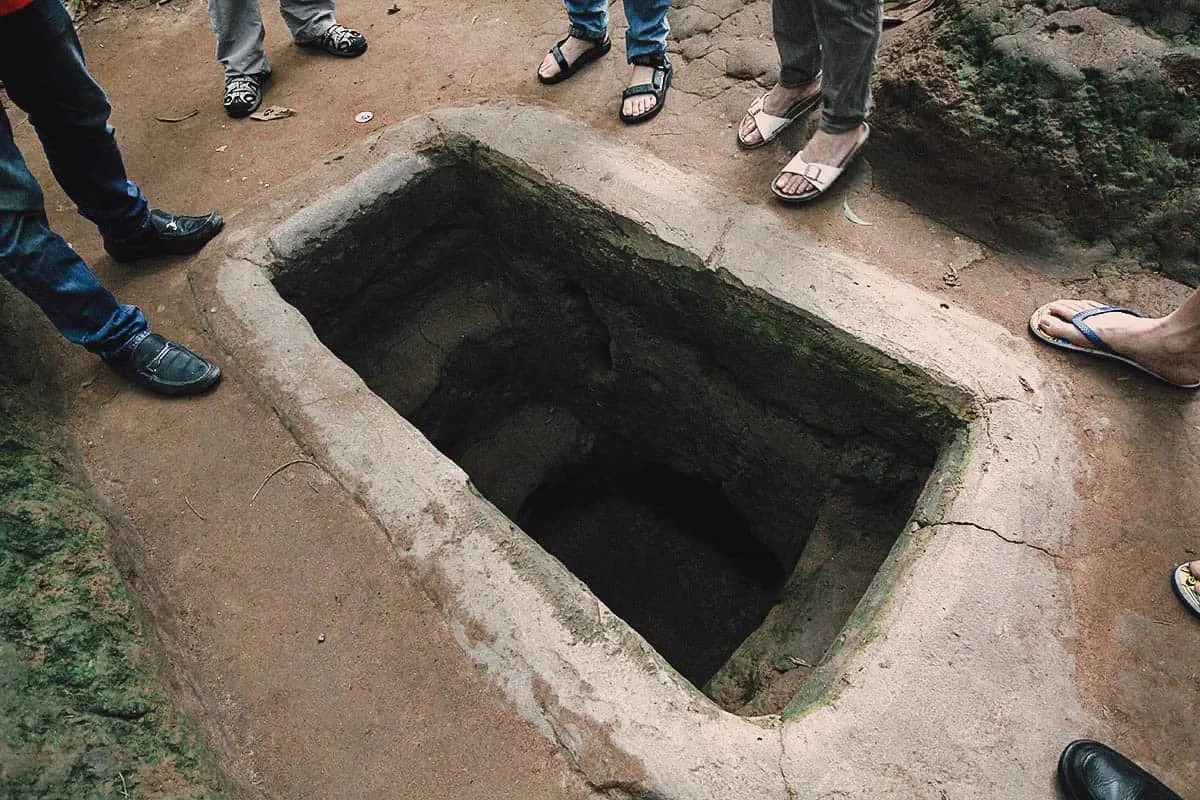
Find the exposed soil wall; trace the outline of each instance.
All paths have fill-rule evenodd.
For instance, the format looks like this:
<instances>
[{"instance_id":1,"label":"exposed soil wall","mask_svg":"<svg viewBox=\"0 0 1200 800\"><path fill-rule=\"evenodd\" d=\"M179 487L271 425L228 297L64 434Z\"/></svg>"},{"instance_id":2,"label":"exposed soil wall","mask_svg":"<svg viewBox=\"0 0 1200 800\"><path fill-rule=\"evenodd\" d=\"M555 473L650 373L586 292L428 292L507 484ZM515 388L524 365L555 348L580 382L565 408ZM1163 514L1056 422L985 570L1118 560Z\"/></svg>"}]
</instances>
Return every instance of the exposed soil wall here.
<instances>
[{"instance_id":1,"label":"exposed soil wall","mask_svg":"<svg viewBox=\"0 0 1200 800\"><path fill-rule=\"evenodd\" d=\"M1066 245L1099 246L1108 257L1158 265L1174 277L1194 284L1200 281L1196 240L1200 187L1200 106L1195 9L1159 4L1110 3L1103 7L1069 4L946 0L933 14L904 26L881 52L877 77L876 142L885 154L879 175L886 188L950 220L954 224L992 243L1051 250Z\"/></svg>"}]
</instances>

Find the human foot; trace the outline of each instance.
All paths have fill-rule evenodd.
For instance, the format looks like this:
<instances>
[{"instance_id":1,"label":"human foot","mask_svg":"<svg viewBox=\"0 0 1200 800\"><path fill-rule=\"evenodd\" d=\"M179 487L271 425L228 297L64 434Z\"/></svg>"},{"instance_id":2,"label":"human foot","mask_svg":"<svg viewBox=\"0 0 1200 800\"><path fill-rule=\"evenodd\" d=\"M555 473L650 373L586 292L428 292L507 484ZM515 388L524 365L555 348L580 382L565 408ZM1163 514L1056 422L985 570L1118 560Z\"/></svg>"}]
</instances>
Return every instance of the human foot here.
<instances>
[{"instance_id":1,"label":"human foot","mask_svg":"<svg viewBox=\"0 0 1200 800\"><path fill-rule=\"evenodd\" d=\"M747 149L757 148L776 138L781 131L797 119L812 110L821 100L821 76L816 79L800 87L788 87L778 84L752 104L740 124L737 136L740 145Z\"/></svg>"},{"instance_id":2,"label":"human foot","mask_svg":"<svg viewBox=\"0 0 1200 800\"><path fill-rule=\"evenodd\" d=\"M1191 388L1200 383L1200 328L1184 319L1178 311L1163 318L1144 318L1129 312L1107 311L1071 322L1080 313L1107 307L1100 303L1088 300L1059 300L1040 308L1031 321L1031 326L1050 339L1068 343L1076 349L1117 358L1174 385ZM1084 329L1090 330L1099 340L1099 344L1084 333Z\"/></svg>"},{"instance_id":3,"label":"human foot","mask_svg":"<svg viewBox=\"0 0 1200 800\"><path fill-rule=\"evenodd\" d=\"M601 41L580 38L570 35L554 45L540 64L537 72L539 81L545 84L552 84L564 80L588 63L597 59L611 50L611 42L607 37Z\"/></svg>"},{"instance_id":4,"label":"human foot","mask_svg":"<svg viewBox=\"0 0 1200 800\"><path fill-rule=\"evenodd\" d=\"M244 118L256 110L261 104L267 83L270 77L269 71L255 74L230 76L226 78L223 105L228 116L235 119Z\"/></svg>"},{"instance_id":5,"label":"human foot","mask_svg":"<svg viewBox=\"0 0 1200 800\"><path fill-rule=\"evenodd\" d=\"M136 345L128 348L117 355L105 359L105 363L114 370L149 391L163 395L186 396L204 392L220 380L221 372L218 366L177 342L168 340L156 333L149 333Z\"/></svg>"},{"instance_id":6,"label":"human foot","mask_svg":"<svg viewBox=\"0 0 1200 800\"><path fill-rule=\"evenodd\" d=\"M1200 559L1186 564L1182 564L1176 567L1173 576L1173 586L1181 602L1196 615L1200 617Z\"/></svg>"},{"instance_id":7,"label":"human foot","mask_svg":"<svg viewBox=\"0 0 1200 800\"><path fill-rule=\"evenodd\" d=\"M619 116L624 123L631 124L647 121L658 114L666 98L666 94L672 80L673 66L665 55L635 58L635 63L629 86L622 92L622 105Z\"/></svg>"},{"instance_id":8,"label":"human foot","mask_svg":"<svg viewBox=\"0 0 1200 800\"><path fill-rule=\"evenodd\" d=\"M868 139L870 128L865 122L856 128L845 132L832 134L818 129L808 143L784 168L776 178L772 187L777 197L788 202L799 202L813 199L825 191L841 174Z\"/></svg>"},{"instance_id":9,"label":"human foot","mask_svg":"<svg viewBox=\"0 0 1200 800\"><path fill-rule=\"evenodd\" d=\"M145 227L132 237L124 239L104 239L104 247L113 259L121 263L129 263L148 258L172 255L187 255L197 252L223 229L224 221L218 211L198 216L177 215L158 209L151 209Z\"/></svg>"},{"instance_id":10,"label":"human foot","mask_svg":"<svg viewBox=\"0 0 1200 800\"><path fill-rule=\"evenodd\" d=\"M300 47L320 50L328 54L344 58L353 58L361 55L368 49L368 43L364 35L358 31L337 23L336 22L319 37L311 41L297 42Z\"/></svg>"}]
</instances>

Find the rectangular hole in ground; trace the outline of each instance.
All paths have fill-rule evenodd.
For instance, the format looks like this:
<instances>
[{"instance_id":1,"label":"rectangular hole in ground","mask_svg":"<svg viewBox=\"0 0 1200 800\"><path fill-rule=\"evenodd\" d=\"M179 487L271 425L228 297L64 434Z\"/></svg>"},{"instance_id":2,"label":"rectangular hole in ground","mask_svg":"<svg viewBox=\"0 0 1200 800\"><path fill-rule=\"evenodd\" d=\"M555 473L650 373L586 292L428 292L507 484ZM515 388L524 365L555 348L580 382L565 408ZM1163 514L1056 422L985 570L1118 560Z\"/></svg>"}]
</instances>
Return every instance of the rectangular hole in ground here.
<instances>
[{"instance_id":1,"label":"rectangular hole in ground","mask_svg":"<svg viewBox=\"0 0 1200 800\"><path fill-rule=\"evenodd\" d=\"M320 338L379 394L467 472L479 489L651 643L680 673L728 710L748 716L781 711L833 643L901 532L939 452L960 422L936 401L930 387L784 304L703 268L694 256L652 237L616 213L510 167L499 157L456 160L447 151L442 165L415 178L402 192L374 199L375 212L347 221L301 262L279 265L274 281L282 296L305 313Z\"/></svg>"}]
</instances>

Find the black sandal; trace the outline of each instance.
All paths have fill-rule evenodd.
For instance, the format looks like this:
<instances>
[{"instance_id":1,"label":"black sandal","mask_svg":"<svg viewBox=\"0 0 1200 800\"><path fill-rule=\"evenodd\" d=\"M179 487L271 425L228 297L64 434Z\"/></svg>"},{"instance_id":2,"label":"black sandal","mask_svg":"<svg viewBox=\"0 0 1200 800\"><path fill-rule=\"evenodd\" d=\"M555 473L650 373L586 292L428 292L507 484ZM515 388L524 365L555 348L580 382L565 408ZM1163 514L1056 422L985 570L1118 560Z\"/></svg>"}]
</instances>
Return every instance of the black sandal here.
<instances>
[{"instance_id":1,"label":"black sandal","mask_svg":"<svg viewBox=\"0 0 1200 800\"><path fill-rule=\"evenodd\" d=\"M666 95L673 75L673 66L664 53L650 56L636 56L631 59L631 63L636 66L652 66L654 70L651 82L628 87L622 92L621 99L622 103L619 113L620 120L627 124L634 124L646 121L657 115L665 104ZM653 95L657 102L652 108L640 114L626 115L624 111L624 100L637 95Z\"/></svg>"},{"instance_id":2,"label":"black sandal","mask_svg":"<svg viewBox=\"0 0 1200 800\"><path fill-rule=\"evenodd\" d=\"M612 47L610 38L606 35L603 40L591 40L572 31L550 49L549 54L553 56L559 68L559 72L547 77L541 75L540 66L536 76L542 84L551 85L565 80L587 64L598 59L608 53ZM592 42L593 46L578 57L574 63L568 63L560 47L572 36L579 39Z\"/></svg>"}]
</instances>

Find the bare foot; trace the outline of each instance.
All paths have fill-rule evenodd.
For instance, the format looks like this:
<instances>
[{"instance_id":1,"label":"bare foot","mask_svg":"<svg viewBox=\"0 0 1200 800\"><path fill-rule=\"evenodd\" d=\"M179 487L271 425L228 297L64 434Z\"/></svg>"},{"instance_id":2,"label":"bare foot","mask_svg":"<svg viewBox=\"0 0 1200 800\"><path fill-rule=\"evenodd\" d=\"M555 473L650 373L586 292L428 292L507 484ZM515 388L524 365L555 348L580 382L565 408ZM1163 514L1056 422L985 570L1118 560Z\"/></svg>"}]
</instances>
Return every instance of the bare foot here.
<instances>
[{"instance_id":1,"label":"bare foot","mask_svg":"<svg viewBox=\"0 0 1200 800\"><path fill-rule=\"evenodd\" d=\"M578 38L570 35L561 46L561 51L568 64L575 64L582 55L594 48L602 46L600 42ZM548 52L538 70L538 74L544 79L550 79L562 71L552 52Z\"/></svg>"},{"instance_id":2,"label":"bare foot","mask_svg":"<svg viewBox=\"0 0 1200 800\"><path fill-rule=\"evenodd\" d=\"M1112 312L1089 317L1085 323L1113 350L1125 358L1135 361L1146 369L1172 383L1185 385L1200 382L1200 335L1194 327L1182 324L1175 314L1160 318L1143 318L1124 313ZM1049 305L1048 311L1037 323L1038 328L1049 336L1065 340L1080 347L1094 349L1093 345L1069 320L1083 310L1100 307L1105 304L1087 300L1062 300Z\"/></svg>"},{"instance_id":3,"label":"bare foot","mask_svg":"<svg viewBox=\"0 0 1200 800\"><path fill-rule=\"evenodd\" d=\"M768 114L779 117L785 116L788 110L799 101L812 97L821 91L821 78L799 87L787 87L777 84L765 95L763 102L763 111ZM752 147L762 142L762 136L751 114L746 114L740 124L738 137L745 146Z\"/></svg>"},{"instance_id":4,"label":"bare foot","mask_svg":"<svg viewBox=\"0 0 1200 800\"><path fill-rule=\"evenodd\" d=\"M810 164L818 164L830 166L841 166L861 146L861 142L866 132L865 124L842 133L830 134L818 129L801 152L802 159ZM800 175L784 171L776 180L775 185L781 193L791 196L801 195L809 191L812 187L808 180Z\"/></svg>"},{"instance_id":5,"label":"bare foot","mask_svg":"<svg viewBox=\"0 0 1200 800\"><path fill-rule=\"evenodd\" d=\"M622 109L623 115L627 117L640 116L648 112L657 105L657 98L650 94L640 94L624 99ZM654 75L654 67L635 65L630 81L628 86L652 83Z\"/></svg>"}]
</instances>

